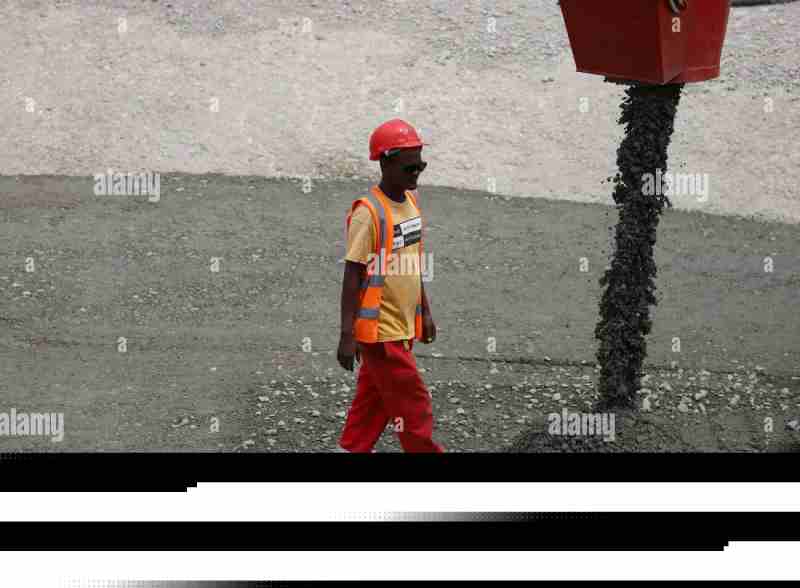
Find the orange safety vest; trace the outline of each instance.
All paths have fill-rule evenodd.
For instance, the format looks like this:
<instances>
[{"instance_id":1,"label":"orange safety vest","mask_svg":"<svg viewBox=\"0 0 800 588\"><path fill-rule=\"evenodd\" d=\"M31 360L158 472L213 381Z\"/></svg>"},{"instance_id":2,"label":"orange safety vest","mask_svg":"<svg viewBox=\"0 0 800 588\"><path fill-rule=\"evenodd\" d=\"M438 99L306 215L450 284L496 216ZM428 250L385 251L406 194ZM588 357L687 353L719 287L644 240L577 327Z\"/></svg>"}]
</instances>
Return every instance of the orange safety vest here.
<instances>
[{"instance_id":1,"label":"orange safety vest","mask_svg":"<svg viewBox=\"0 0 800 588\"><path fill-rule=\"evenodd\" d=\"M367 274L360 286L359 302L354 325L354 336L357 341L368 343L378 342L378 316L383 293L386 261L392 252L394 224L389 203L379 187L375 185L366 196L354 201L346 219L346 230L349 231L352 215L358 206L366 206L370 212L377 237L375 254L376 259L367 265ZM414 338L420 341L422 337L422 297L420 288L420 296L416 304ZM420 213L420 222L422 215L413 192L406 190L406 195ZM421 267L423 249L422 226L419 244L420 262Z\"/></svg>"}]
</instances>

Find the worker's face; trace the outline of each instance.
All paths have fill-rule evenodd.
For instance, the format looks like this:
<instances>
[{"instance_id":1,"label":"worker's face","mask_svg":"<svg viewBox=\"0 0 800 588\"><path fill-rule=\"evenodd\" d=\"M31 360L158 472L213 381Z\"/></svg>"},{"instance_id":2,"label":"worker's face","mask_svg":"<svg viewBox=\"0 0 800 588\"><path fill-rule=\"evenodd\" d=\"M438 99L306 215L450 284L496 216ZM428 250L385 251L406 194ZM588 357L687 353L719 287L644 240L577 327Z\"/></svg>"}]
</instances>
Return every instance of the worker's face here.
<instances>
[{"instance_id":1,"label":"worker's face","mask_svg":"<svg viewBox=\"0 0 800 588\"><path fill-rule=\"evenodd\" d=\"M398 153L386 160L382 166L382 173L384 181L388 184L401 190L416 190L418 177L421 172L419 166L427 165L421 160L421 155L422 147L411 149L403 149Z\"/></svg>"}]
</instances>

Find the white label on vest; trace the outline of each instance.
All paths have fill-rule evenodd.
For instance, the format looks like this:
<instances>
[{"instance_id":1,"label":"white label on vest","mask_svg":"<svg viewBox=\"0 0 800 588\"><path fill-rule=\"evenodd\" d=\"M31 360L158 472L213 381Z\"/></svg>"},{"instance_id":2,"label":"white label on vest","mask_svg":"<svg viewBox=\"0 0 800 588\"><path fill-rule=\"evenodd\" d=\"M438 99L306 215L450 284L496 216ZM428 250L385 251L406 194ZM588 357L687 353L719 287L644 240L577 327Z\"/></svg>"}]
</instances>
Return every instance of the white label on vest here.
<instances>
[{"instance_id":1,"label":"white label on vest","mask_svg":"<svg viewBox=\"0 0 800 588\"><path fill-rule=\"evenodd\" d=\"M406 235L412 232L421 230L421 217L416 217L400 223L401 230L403 235Z\"/></svg>"},{"instance_id":2,"label":"white label on vest","mask_svg":"<svg viewBox=\"0 0 800 588\"><path fill-rule=\"evenodd\" d=\"M421 237L421 218L418 216L393 226L393 250L411 245L419 241Z\"/></svg>"}]
</instances>

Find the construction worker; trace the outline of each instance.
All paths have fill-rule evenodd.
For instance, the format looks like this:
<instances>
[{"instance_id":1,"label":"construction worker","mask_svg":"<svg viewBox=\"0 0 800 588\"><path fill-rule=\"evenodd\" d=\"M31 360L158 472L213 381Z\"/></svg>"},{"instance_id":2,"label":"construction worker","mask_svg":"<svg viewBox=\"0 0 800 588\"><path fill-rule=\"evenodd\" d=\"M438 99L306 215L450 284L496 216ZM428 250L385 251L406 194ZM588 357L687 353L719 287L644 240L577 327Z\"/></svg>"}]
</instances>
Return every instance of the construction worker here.
<instances>
[{"instance_id":1,"label":"construction worker","mask_svg":"<svg viewBox=\"0 0 800 588\"><path fill-rule=\"evenodd\" d=\"M397 435L405 452L443 452L444 448L432 440L433 422L431 396L419 374L412 351L414 338L428 344L436 340L436 330L425 293L421 272L423 260L422 217L416 198L417 179L427 164L421 160L422 142L414 127L399 119L393 119L376 128L370 139L370 160L380 162L382 178L379 184L372 186L367 195L354 201L346 218L347 244L341 301L341 335L336 357L343 368L352 372L354 357L361 362L357 378L356 392L339 441L339 451L371 452L388 424Z\"/></svg>"}]
</instances>

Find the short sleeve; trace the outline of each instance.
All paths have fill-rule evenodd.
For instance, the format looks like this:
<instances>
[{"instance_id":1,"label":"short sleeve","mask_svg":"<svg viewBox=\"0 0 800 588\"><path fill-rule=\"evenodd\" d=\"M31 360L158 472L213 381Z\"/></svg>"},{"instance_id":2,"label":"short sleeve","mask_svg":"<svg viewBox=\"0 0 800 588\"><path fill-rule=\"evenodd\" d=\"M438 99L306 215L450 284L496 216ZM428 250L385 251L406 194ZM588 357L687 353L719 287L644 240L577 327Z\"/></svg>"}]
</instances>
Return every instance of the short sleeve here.
<instances>
[{"instance_id":1,"label":"short sleeve","mask_svg":"<svg viewBox=\"0 0 800 588\"><path fill-rule=\"evenodd\" d=\"M348 234L347 245L346 260L364 264L368 263L370 253L375 251L375 232L371 214L368 208L362 205L357 207L352 216Z\"/></svg>"}]
</instances>

